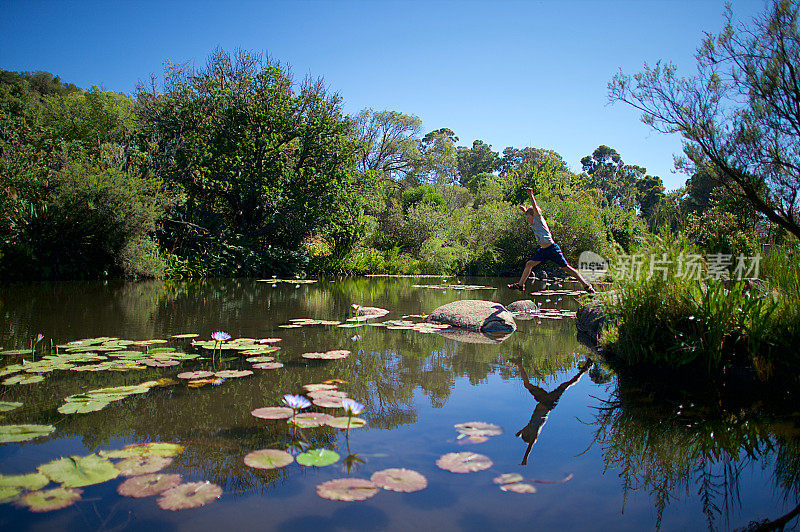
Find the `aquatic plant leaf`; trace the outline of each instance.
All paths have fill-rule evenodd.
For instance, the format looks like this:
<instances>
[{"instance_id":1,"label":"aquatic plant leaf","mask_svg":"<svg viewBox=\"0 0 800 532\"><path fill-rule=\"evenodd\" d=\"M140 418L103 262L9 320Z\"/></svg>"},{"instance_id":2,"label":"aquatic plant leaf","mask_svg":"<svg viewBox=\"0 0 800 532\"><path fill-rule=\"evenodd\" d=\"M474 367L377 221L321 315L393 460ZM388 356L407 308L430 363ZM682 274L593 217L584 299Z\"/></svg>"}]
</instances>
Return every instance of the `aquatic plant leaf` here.
<instances>
[{"instance_id":1,"label":"aquatic plant leaf","mask_svg":"<svg viewBox=\"0 0 800 532\"><path fill-rule=\"evenodd\" d=\"M177 361L186 360L191 360L199 358L201 356L198 354L174 352L165 355L164 358L171 360L179 360ZM160 355L158 358L162 358Z\"/></svg>"},{"instance_id":2,"label":"aquatic plant leaf","mask_svg":"<svg viewBox=\"0 0 800 532\"><path fill-rule=\"evenodd\" d=\"M187 383L187 386L191 388L197 388L212 384L212 385L216 385L221 384L225 380L222 378L218 378L214 378L204 379L192 380Z\"/></svg>"},{"instance_id":3,"label":"aquatic plant leaf","mask_svg":"<svg viewBox=\"0 0 800 532\"><path fill-rule=\"evenodd\" d=\"M153 354L164 353L170 353L176 351L176 349L171 347L161 347L157 348L153 348L149 350L149 353Z\"/></svg>"},{"instance_id":4,"label":"aquatic plant leaf","mask_svg":"<svg viewBox=\"0 0 800 532\"><path fill-rule=\"evenodd\" d=\"M343 408L343 398L334 396L321 396L313 399L313 404L322 408Z\"/></svg>"},{"instance_id":5,"label":"aquatic plant leaf","mask_svg":"<svg viewBox=\"0 0 800 532\"><path fill-rule=\"evenodd\" d=\"M503 430L500 426L490 423L473 421L473 422L460 423L455 425L456 430L460 433L469 436L494 436L503 434Z\"/></svg>"},{"instance_id":6,"label":"aquatic plant leaf","mask_svg":"<svg viewBox=\"0 0 800 532\"><path fill-rule=\"evenodd\" d=\"M45 475L38 473L33 473L17 475L0 475L0 488L7 487L13 487L28 490L37 490L42 488L47 485L50 481Z\"/></svg>"},{"instance_id":7,"label":"aquatic plant leaf","mask_svg":"<svg viewBox=\"0 0 800 532\"><path fill-rule=\"evenodd\" d=\"M0 355L5 356L12 356L32 354L33 352L32 350L28 349L18 349L14 350L8 350L0 351Z\"/></svg>"},{"instance_id":8,"label":"aquatic plant leaf","mask_svg":"<svg viewBox=\"0 0 800 532\"><path fill-rule=\"evenodd\" d=\"M281 324L283 325L278 325L279 328L283 328L287 329L294 328L301 328L302 326L303 325L287 324Z\"/></svg>"},{"instance_id":9,"label":"aquatic plant leaf","mask_svg":"<svg viewBox=\"0 0 800 532\"><path fill-rule=\"evenodd\" d=\"M184 339L195 338L199 337L199 334L189 333L184 333L186 334L182 334L172 335L171 338L178 339Z\"/></svg>"},{"instance_id":10,"label":"aquatic plant leaf","mask_svg":"<svg viewBox=\"0 0 800 532\"><path fill-rule=\"evenodd\" d=\"M321 384L309 384L303 385L303 388L310 392L326 390L336 390L337 386L332 383L327 383Z\"/></svg>"},{"instance_id":11,"label":"aquatic plant leaf","mask_svg":"<svg viewBox=\"0 0 800 532\"><path fill-rule=\"evenodd\" d=\"M333 416L324 413L310 412L306 412L295 415L290 421L300 428L308 428L317 427L325 424L333 418Z\"/></svg>"},{"instance_id":12,"label":"aquatic plant leaf","mask_svg":"<svg viewBox=\"0 0 800 532\"><path fill-rule=\"evenodd\" d=\"M168 367L178 365L181 363L176 360L168 360L146 359L142 359L137 361L139 363L145 365L149 367Z\"/></svg>"},{"instance_id":13,"label":"aquatic plant leaf","mask_svg":"<svg viewBox=\"0 0 800 532\"><path fill-rule=\"evenodd\" d=\"M442 456L436 461L436 465L442 469L455 473L466 473L484 470L490 468L493 464L492 460L484 455L470 452L461 452L457 453L449 453Z\"/></svg>"},{"instance_id":14,"label":"aquatic plant leaf","mask_svg":"<svg viewBox=\"0 0 800 532\"><path fill-rule=\"evenodd\" d=\"M168 490L163 492L157 501L158 506L163 509L174 511L199 507L219 499L222 493L222 488L215 484L206 481L204 482L193 482L181 484Z\"/></svg>"},{"instance_id":15,"label":"aquatic plant leaf","mask_svg":"<svg viewBox=\"0 0 800 532\"><path fill-rule=\"evenodd\" d=\"M150 388L140 385L130 385L126 386L109 387L91 390L90 390L85 394L98 398L102 398L106 396L113 397L121 395L125 396L135 394L140 394L148 392Z\"/></svg>"},{"instance_id":16,"label":"aquatic plant leaf","mask_svg":"<svg viewBox=\"0 0 800 532\"><path fill-rule=\"evenodd\" d=\"M336 398L343 399L348 396L347 392L339 390L317 390L313 391L307 392L307 396L313 399L320 398L330 398L334 397Z\"/></svg>"},{"instance_id":17,"label":"aquatic plant leaf","mask_svg":"<svg viewBox=\"0 0 800 532\"><path fill-rule=\"evenodd\" d=\"M221 371L217 371L214 375L221 378L238 378L253 375L253 371L247 370L223 370Z\"/></svg>"},{"instance_id":18,"label":"aquatic plant leaf","mask_svg":"<svg viewBox=\"0 0 800 532\"><path fill-rule=\"evenodd\" d=\"M0 401L0 412L6 412L11 411L24 405L20 402Z\"/></svg>"},{"instance_id":19,"label":"aquatic plant leaf","mask_svg":"<svg viewBox=\"0 0 800 532\"><path fill-rule=\"evenodd\" d=\"M274 449L263 449L250 452L244 458L244 462L247 466L258 469L271 469L284 467L292 463L294 459L292 455L285 451Z\"/></svg>"},{"instance_id":20,"label":"aquatic plant leaf","mask_svg":"<svg viewBox=\"0 0 800 532\"><path fill-rule=\"evenodd\" d=\"M472 444L478 444L486 442L489 438L486 436L468 436L464 434L458 434L457 441L459 445Z\"/></svg>"},{"instance_id":21,"label":"aquatic plant leaf","mask_svg":"<svg viewBox=\"0 0 800 532\"><path fill-rule=\"evenodd\" d=\"M348 429L358 428L362 427L366 425L366 420L356 417L345 417L335 417L325 422L325 424L331 427L341 429Z\"/></svg>"},{"instance_id":22,"label":"aquatic plant leaf","mask_svg":"<svg viewBox=\"0 0 800 532\"><path fill-rule=\"evenodd\" d=\"M427 487L428 483L426 477L416 471L402 468L390 468L373 473L370 478L371 481L383 489L398 492L412 492L419 491Z\"/></svg>"},{"instance_id":23,"label":"aquatic plant leaf","mask_svg":"<svg viewBox=\"0 0 800 532\"><path fill-rule=\"evenodd\" d=\"M69 506L81 498L82 490L66 487L61 487L48 490L33 491L25 495L19 500L19 504L26 507L31 511L36 512L46 512L61 509Z\"/></svg>"},{"instance_id":24,"label":"aquatic plant leaf","mask_svg":"<svg viewBox=\"0 0 800 532\"><path fill-rule=\"evenodd\" d=\"M192 371L188 372L184 372L177 375L177 378L182 379L199 379L208 378L214 376L214 373L209 371Z\"/></svg>"},{"instance_id":25,"label":"aquatic plant leaf","mask_svg":"<svg viewBox=\"0 0 800 532\"><path fill-rule=\"evenodd\" d=\"M271 362L275 360L275 358L271 356L252 356L252 357L245 358L247 362L256 363L258 363Z\"/></svg>"},{"instance_id":26,"label":"aquatic plant leaf","mask_svg":"<svg viewBox=\"0 0 800 532\"><path fill-rule=\"evenodd\" d=\"M317 494L324 499L344 501L359 501L367 499L375 495L380 491L378 486L374 483L366 479L352 478L344 478L342 479L336 479L321 483L316 488Z\"/></svg>"},{"instance_id":27,"label":"aquatic plant leaf","mask_svg":"<svg viewBox=\"0 0 800 532\"><path fill-rule=\"evenodd\" d=\"M301 357L308 359L323 359L326 353L322 352L308 352L306 353L301 354Z\"/></svg>"},{"instance_id":28,"label":"aquatic plant leaf","mask_svg":"<svg viewBox=\"0 0 800 532\"><path fill-rule=\"evenodd\" d=\"M58 408L58 412L64 414L86 413L98 411L104 408L110 404L110 402L97 400L91 401L71 401L66 403Z\"/></svg>"},{"instance_id":29,"label":"aquatic plant leaf","mask_svg":"<svg viewBox=\"0 0 800 532\"><path fill-rule=\"evenodd\" d=\"M108 458L127 458L143 456L155 456L172 457L182 453L184 450L184 446L175 443L161 442L147 442L129 445L120 450L99 451L98 455Z\"/></svg>"},{"instance_id":30,"label":"aquatic plant leaf","mask_svg":"<svg viewBox=\"0 0 800 532\"><path fill-rule=\"evenodd\" d=\"M325 449L313 449L301 454L296 457L296 461L300 464L306 466L311 466L322 467L330 465L336 462L340 459L340 455L334 451Z\"/></svg>"},{"instance_id":31,"label":"aquatic plant leaf","mask_svg":"<svg viewBox=\"0 0 800 532\"><path fill-rule=\"evenodd\" d=\"M40 375L28 374L22 374L13 376L6 379L2 382L3 385L30 384L40 382L44 380L44 377Z\"/></svg>"},{"instance_id":32,"label":"aquatic plant leaf","mask_svg":"<svg viewBox=\"0 0 800 532\"><path fill-rule=\"evenodd\" d=\"M118 486L117 491L120 495L137 498L149 497L160 493L175 487L181 483L182 479L181 475L177 474L149 474L130 477Z\"/></svg>"},{"instance_id":33,"label":"aquatic plant leaf","mask_svg":"<svg viewBox=\"0 0 800 532\"><path fill-rule=\"evenodd\" d=\"M514 482L501 485L500 489L504 491L518 493L523 494L536 493L536 488L532 485L527 483L521 482Z\"/></svg>"},{"instance_id":34,"label":"aquatic plant leaf","mask_svg":"<svg viewBox=\"0 0 800 532\"><path fill-rule=\"evenodd\" d=\"M12 501L16 499L23 490L21 488L10 486L0 486L0 504L7 503Z\"/></svg>"},{"instance_id":35,"label":"aquatic plant leaf","mask_svg":"<svg viewBox=\"0 0 800 532\"><path fill-rule=\"evenodd\" d=\"M44 437L55 431L55 427L51 425L25 424L19 424L17 425L0 425L0 443L12 443L28 441L38 437Z\"/></svg>"},{"instance_id":36,"label":"aquatic plant leaf","mask_svg":"<svg viewBox=\"0 0 800 532\"><path fill-rule=\"evenodd\" d=\"M292 409L287 407L264 407L250 411L252 416L262 419L287 419L291 417L293 413Z\"/></svg>"},{"instance_id":37,"label":"aquatic plant leaf","mask_svg":"<svg viewBox=\"0 0 800 532\"><path fill-rule=\"evenodd\" d=\"M0 369L0 377L11 374L16 373L23 370L23 366L20 364L13 364L15 365L10 365Z\"/></svg>"},{"instance_id":38,"label":"aquatic plant leaf","mask_svg":"<svg viewBox=\"0 0 800 532\"><path fill-rule=\"evenodd\" d=\"M263 362L261 363L253 364L252 368L256 369L260 369L269 370L282 368L284 365L279 362Z\"/></svg>"},{"instance_id":39,"label":"aquatic plant leaf","mask_svg":"<svg viewBox=\"0 0 800 532\"><path fill-rule=\"evenodd\" d=\"M102 483L117 477L121 473L110 461L95 454L81 457L73 456L58 459L38 467L38 471L54 481L62 484L66 487L80 487Z\"/></svg>"},{"instance_id":40,"label":"aquatic plant leaf","mask_svg":"<svg viewBox=\"0 0 800 532\"><path fill-rule=\"evenodd\" d=\"M349 382L347 381L336 378L332 378L334 379L329 379L323 382L324 385L329 385L346 384ZM335 390L335 385L334 388Z\"/></svg>"},{"instance_id":41,"label":"aquatic plant leaf","mask_svg":"<svg viewBox=\"0 0 800 532\"><path fill-rule=\"evenodd\" d=\"M507 484L511 483L520 482L524 480L523 475L516 473L505 473L507 474L502 474L494 478L493 481L496 484Z\"/></svg>"},{"instance_id":42,"label":"aquatic plant leaf","mask_svg":"<svg viewBox=\"0 0 800 532\"><path fill-rule=\"evenodd\" d=\"M157 473L169 465L173 462L173 458L151 455L128 458L114 465L123 476L128 476L141 475L151 473Z\"/></svg>"}]
</instances>

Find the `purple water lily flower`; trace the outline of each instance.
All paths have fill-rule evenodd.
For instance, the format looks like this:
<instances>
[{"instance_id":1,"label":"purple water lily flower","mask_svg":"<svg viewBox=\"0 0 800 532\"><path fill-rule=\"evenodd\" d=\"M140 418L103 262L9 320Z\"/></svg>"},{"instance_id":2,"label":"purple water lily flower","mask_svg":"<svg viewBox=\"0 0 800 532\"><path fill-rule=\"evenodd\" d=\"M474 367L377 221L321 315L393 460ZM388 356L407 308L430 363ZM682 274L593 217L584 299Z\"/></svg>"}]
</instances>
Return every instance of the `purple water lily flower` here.
<instances>
[{"instance_id":1,"label":"purple water lily flower","mask_svg":"<svg viewBox=\"0 0 800 532\"><path fill-rule=\"evenodd\" d=\"M224 342L230 339L231 339L231 335L223 331L216 331L211 335L214 340L220 342Z\"/></svg>"},{"instance_id":2,"label":"purple water lily flower","mask_svg":"<svg viewBox=\"0 0 800 532\"><path fill-rule=\"evenodd\" d=\"M283 396L282 402L284 403L294 410L298 409L302 410L311 406L311 402L303 396L299 395L287 394Z\"/></svg>"},{"instance_id":3,"label":"purple water lily flower","mask_svg":"<svg viewBox=\"0 0 800 532\"><path fill-rule=\"evenodd\" d=\"M342 406L348 415L357 415L363 411L365 407L364 405L352 399L348 398L344 398L342 401Z\"/></svg>"}]
</instances>

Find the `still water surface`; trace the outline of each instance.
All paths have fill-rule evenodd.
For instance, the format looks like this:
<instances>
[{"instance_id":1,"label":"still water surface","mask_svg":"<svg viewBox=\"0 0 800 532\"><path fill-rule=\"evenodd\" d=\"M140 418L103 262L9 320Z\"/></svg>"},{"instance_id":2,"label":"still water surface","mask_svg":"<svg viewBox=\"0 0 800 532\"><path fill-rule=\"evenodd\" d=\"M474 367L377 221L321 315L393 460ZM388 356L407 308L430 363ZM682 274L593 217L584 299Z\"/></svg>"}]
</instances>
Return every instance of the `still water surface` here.
<instances>
[{"instance_id":1,"label":"still water surface","mask_svg":"<svg viewBox=\"0 0 800 532\"><path fill-rule=\"evenodd\" d=\"M133 499L116 494L122 478L83 488L82 500L67 508L38 514L12 503L0 504L0 530L413 530L681 530L745 528L750 522L777 519L796 508L800 463L796 412L778 416L760 404L742 404L735 409L696 407L692 398L663 400L637 384L618 382L604 365L589 363L592 353L576 341L574 320L518 320L518 331L500 343L473 343L439 334L364 325L353 329L321 324L289 329L278 327L297 317L346 321L354 303L385 308L392 312L377 322L425 313L455 299L486 299L506 304L527 297L505 289L472 291L413 287L442 279L361 278L303 284L229 280L176 283L67 283L0 286L0 349L21 348L42 332L43 346L103 335L141 341L192 332L207 340L213 331L226 331L235 338L282 338L276 357L285 367L192 389L183 382L117 401L97 412L67 415L56 412L68 395L102 387L136 384L198 369L249 369L244 356L184 361L179 366L122 372L51 372L41 383L0 386L0 401L19 401L25 406L5 414L0 424L55 424L56 432L27 443L0 443L0 474L23 474L62 456L82 456L139 442L180 442L186 448L164 472L180 474L185 481L206 480L222 487L222 498L203 507L173 512L158 508L155 497ZM294 429L283 420L261 420L250 415L252 409L279 405L282 395L303 393L302 385L329 379L347 381L338 387L365 406L366 426L348 432L328 427ZM427 488L413 493L383 491L362 502L329 501L317 496L316 485L340 477L366 478L386 468L410 468L427 477ZM294 463L281 469L255 470L243 464L244 455L259 448L287 449L294 445L335 451L343 458L329 467L307 467ZM437 468L439 456L464 451L479 453L494 461L490 469L464 475ZM472 421L494 423L504 431L479 444L460 437L453 425ZM518 473L538 489L533 495L503 492L492 480L502 473ZM546 307L574 310L578 305L572 296L533 296ZM350 349L347 359L311 361L300 357L303 352ZM505 285L496 279L462 279L463 283ZM19 363L19 356L5 356L0 365Z\"/></svg>"}]
</instances>

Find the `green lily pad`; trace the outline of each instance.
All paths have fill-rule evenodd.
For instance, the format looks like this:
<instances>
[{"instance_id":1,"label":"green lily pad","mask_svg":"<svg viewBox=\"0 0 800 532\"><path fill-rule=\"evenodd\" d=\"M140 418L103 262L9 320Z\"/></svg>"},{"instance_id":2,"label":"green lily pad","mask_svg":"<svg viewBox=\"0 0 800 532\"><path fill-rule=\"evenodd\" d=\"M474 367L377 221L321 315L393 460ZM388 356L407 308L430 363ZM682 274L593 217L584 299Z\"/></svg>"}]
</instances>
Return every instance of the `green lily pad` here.
<instances>
[{"instance_id":1,"label":"green lily pad","mask_svg":"<svg viewBox=\"0 0 800 532\"><path fill-rule=\"evenodd\" d=\"M264 449L250 452L244 458L244 463L250 467L260 469L271 469L284 467L292 463L295 459L288 452L276 449Z\"/></svg>"},{"instance_id":2,"label":"green lily pad","mask_svg":"<svg viewBox=\"0 0 800 532\"><path fill-rule=\"evenodd\" d=\"M170 353L175 351L177 349L170 347L162 347L158 348L154 348L149 350L149 353L153 354L160 353Z\"/></svg>"},{"instance_id":3,"label":"green lily pad","mask_svg":"<svg viewBox=\"0 0 800 532\"><path fill-rule=\"evenodd\" d=\"M22 489L17 487L9 486L0 486L0 503L7 503L12 501L16 499L22 491Z\"/></svg>"},{"instance_id":4,"label":"green lily pad","mask_svg":"<svg viewBox=\"0 0 800 532\"><path fill-rule=\"evenodd\" d=\"M148 442L144 443L134 444L125 447L119 450L99 451L100 456L108 458L127 458L145 456L156 456L171 457L180 454L184 451L184 446L175 443L155 442Z\"/></svg>"},{"instance_id":5,"label":"green lily pad","mask_svg":"<svg viewBox=\"0 0 800 532\"><path fill-rule=\"evenodd\" d=\"M202 506L211 502L219 498L222 493L222 489L217 485L206 481L204 482L194 482L181 484L162 493L157 502L160 508L174 511Z\"/></svg>"},{"instance_id":6,"label":"green lily pad","mask_svg":"<svg viewBox=\"0 0 800 532\"><path fill-rule=\"evenodd\" d=\"M325 422L325 424L329 426L334 428L345 429L350 429L363 427L366 423L366 420L358 417L348 417L344 416L342 417L335 417Z\"/></svg>"},{"instance_id":7,"label":"green lily pad","mask_svg":"<svg viewBox=\"0 0 800 532\"><path fill-rule=\"evenodd\" d=\"M296 457L296 461L300 464L306 466L311 466L322 467L330 465L336 462L340 459L340 455L334 451L325 449L313 449L301 454Z\"/></svg>"},{"instance_id":8,"label":"green lily pad","mask_svg":"<svg viewBox=\"0 0 800 532\"><path fill-rule=\"evenodd\" d=\"M1 383L4 385L27 384L37 383L44 380L44 377L40 375L26 374L12 376L6 379Z\"/></svg>"},{"instance_id":9,"label":"green lily pad","mask_svg":"<svg viewBox=\"0 0 800 532\"><path fill-rule=\"evenodd\" d=\"M74 401L68 402L58 408L58 412L64 414L86 413L98 411L106 407L111 402L107 401L102 401L97 400L93 401Z\"/></svg>"},{"instance_id":10,"label":"green lily pad","mask_svg":"<svg viewBox=\"0 0 800 532\"><path fill-rule=\"evenodd\" d=\"M19 349L15 350L10 350L0 351L0 355L5 356L13 356L31 354L33 353L33 351L29 349Z\"/></svg>"},{"instance_id":11,"label":"green lily pad","mask_svg":"<svg viewBox=\"0 0 800 532\"><path fill-rule=\"evenodd\" d=\"M0 401L0 412L7 412L23 406L23 403L19 402Z\"/></svg>"},{"instance_id":12,"label":"green lily pad","mask_svg":"<svg viewBox=\"0 0 800 532\"><path fill-rule=\"evenodd\" d=\"M245 358L247 362L256 363L260 363L271 362L275 360L274 357L270 356L252 356L252 357Z\"/></svg>"},{"instance_id":13,"label":"green lily pad","mask_svg":"<svg viewBox=\"0 0 800 532\"><path fill-rule=\"evenodd\" d=\"M14 475L0 475L0 488L8 487L12 487L27 490L37 490L42 488L47 485L50 481L46 476L40 473L28 473L30 474Z\"/></svg>"},{"instance_id":14,"label":"green lily pad","mask_svg":"<svg viewBox=\"0 0 800 532\"><path fill-rule=\"evenodd\" d=\"M131 477L118 486L117 491L120 495L138 498L152 496L178 486L182 480L181 476L177 474L150 474Z\"/></svg>"},{"instance_id":15,"label":"green lily pad","mask_svg":"<svg viewBox=\"0 0 800 532\"><path fill-rule=\"evenodd\" d=\"M28 441L38 437L46 436L55 431L55 427L51 425L21 424L19 425L4 425L0 426L0 443L7 443Z\"/></svg>"},{"instance_id":16,"label":"green lily pad","mask_svg":"<svg viewBox=\"0 0 800 532\"><path fill-rule=\"evenodd\" d=\"M319 484L316 488L317 493L320 497L331 500L348 501L361 501L376 495L380 490L378 486L369 480L357 478L344 478L332 480Z\"/></svg>"},{"instance_id":17,"label":"green lily pad","mask_svg":"<svg viewBox=\"0 0 800 532\"><path fill-rule=\"evenodd\" d=\"M73 456L62 458L40 466L38 470L54 481L62 484L67 487L80 487L102 483L117 477L121 473L110 461L95 454L81 457Z\"/></svg>"},{"instance_id":18,"label":"green lily pad","mask_svg":"<svg viewBox=\"0 0 800 532\"><path fill-rule=\"evenodd\" d=\"M16 373L23 370L22 364L13 364L15 365L10 365L0 369L0 377L2 377L11 374Z\"/></svg>"},{"instance_id":19,"label":"green lily pad","mask_svg":"<svg viewBox=\"0 0 800 532\"><path fill-rule=\"evenodd\" d=\"M27 494L20 499L19 503L34 512L46 512L61 509L70 506L76 501L81 499L82 490L65 487L53 488L55 489L34 491Z\"/></svg>"}]
</instances>

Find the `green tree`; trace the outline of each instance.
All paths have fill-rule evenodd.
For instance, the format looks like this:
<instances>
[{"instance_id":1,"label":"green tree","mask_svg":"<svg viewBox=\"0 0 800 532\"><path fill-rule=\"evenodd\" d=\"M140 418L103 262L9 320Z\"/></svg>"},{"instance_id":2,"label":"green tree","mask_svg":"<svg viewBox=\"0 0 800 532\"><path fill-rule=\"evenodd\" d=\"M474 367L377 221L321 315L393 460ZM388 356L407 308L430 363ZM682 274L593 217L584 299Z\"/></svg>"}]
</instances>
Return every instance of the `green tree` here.
<instances>
[{"instance_id":1,"label":"green tree","mask_svg":"<svg viewBox=\"0 0 800 532\"><path fill-rule=\"evenodd\" d=\"M372 109L364 109L356 115L355 119L357 137L362 144L358 166L360 172L379 172L382 176L394 180L401 180L416 173L421 165L422 159L419 149L419 139L422 123L418 117L394 111L376 111Z\"/></svg>"},{"instance_id":2,"label":"green tree","mask_svg":"<svg viewBox=\"0 0 800 532\"><path fill-rule=\"evenodd\" d=\"M559 153L551 150L527 147L522 149L518 149L513 147L508 147L504 149L503 154L497 164L497 168L503 178L513 171L519 171L525 164L529 167L536 165L541 159L548 159L550 163L555 165L558 170L564 171L568 171L568 166Z\"/></svg>"},{"instance_id":3,"label":"green tree","mask_svg":"<svg viewBox=\"0 0 800 532\"><path fill-rule=\"evenodd\" d=\"M679 133L684 139L685 158L679 165L691 174L713 166L718 182L733 194L743 198L772 222L800 238L798 211L800 196L800 36L798 30L798 0L773 0L769 8L748 26L734 21L730 6L725 11L726 26L718 35L708 35L697 51L697 75L687 78L678 76L676 66L660 62L631 77L620 72L609 83L609 97L612 102L622 101L641 111L643 121L662 133Z\"/></svg>"},{"instance_id":4,"label":"green tree","mask_svg":"<svg viewBox=\"0 0 800 532\"><path fill-rule=\"evenodd\" d=\"M491 146L480 140L474 140L471 148L459 146L456 152L459 181L462 186L467 186L474 177L481 173L491 173L497 168L499 161L498 153L491 150Z\"/></svg>"},{"instance_id":5,"label":"green tree","mask_svg":"<svg viewBox=\"0 0 800 532\"><path fill-rule=\"evenodd\" d=\"M458 172L455 143L459 142L453 131L447 128L442 128L426 134L419 143L419 149L423 158L423 162L420 174L425 182L438 184L451 184L456 181Z\"/></svg>"}]
</instances>

